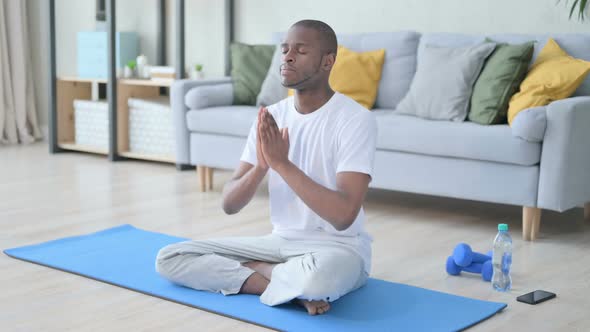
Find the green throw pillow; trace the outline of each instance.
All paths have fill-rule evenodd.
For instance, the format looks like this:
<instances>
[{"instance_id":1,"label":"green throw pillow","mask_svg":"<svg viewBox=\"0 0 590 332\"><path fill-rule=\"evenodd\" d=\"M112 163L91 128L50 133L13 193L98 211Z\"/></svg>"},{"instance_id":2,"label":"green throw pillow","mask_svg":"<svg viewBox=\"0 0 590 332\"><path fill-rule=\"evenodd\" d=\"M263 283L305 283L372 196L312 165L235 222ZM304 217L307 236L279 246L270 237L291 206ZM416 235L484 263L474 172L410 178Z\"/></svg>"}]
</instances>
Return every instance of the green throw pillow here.
<instances>
[{"instance_id":1,"label":"green throw pillow","mask_svg":"<svg viewBox=\"0 0 590 332\"><path fill-rule=\"evenodd\" d=\"M255 105L257 96L258 95L269 68L276 45L249 45L238 43L233 43L230 47L232 69L231 74L233 82L234 97L233 104L238 105Z\"/></svg>"},{"instance_id":2,"label":"green throw pillow","mask_svg":"<svg viewBox=\"0 0 590 332\"><path fill-rule=\"evenodd\" d=\"M531 60L534 48L534 40L523 44L514 45L504 44L498 44L495 50L488 58L474 86L470 106L470 111L468 117L470 121L485 125L494 124L507 123L507 115L508 105L511 98L518 90L528 71L528 67ZM493 42L492 40L486 39L486 41Z\"/></svg>"}]
</instances>

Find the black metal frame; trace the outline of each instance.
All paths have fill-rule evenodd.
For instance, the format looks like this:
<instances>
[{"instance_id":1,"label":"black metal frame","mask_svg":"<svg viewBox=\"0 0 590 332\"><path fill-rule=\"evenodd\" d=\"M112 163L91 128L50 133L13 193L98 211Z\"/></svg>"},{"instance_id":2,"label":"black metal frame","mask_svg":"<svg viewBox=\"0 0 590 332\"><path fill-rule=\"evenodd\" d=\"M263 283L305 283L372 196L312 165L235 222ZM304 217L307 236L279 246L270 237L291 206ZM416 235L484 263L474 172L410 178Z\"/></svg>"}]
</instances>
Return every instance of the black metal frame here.
<instances>
[{"instance_id":1,"label":"black metal frame","mask_svg":"<svg viewBox=\"0 0 590 332\"><path fill-rule=\"evenodd\" d=\"M108 71L107 92L107 96L109 108L109 149L108 156L109 160L114 161L120 160L117 151L118 136L117 133L118 126L117 115L117 88L116 65L116 4L115 0L107 0L106 5L107 30L108 40L107 47Z\"/></svg>"},{"instance_id":2,"label":"black metal frame","mask_svg":"<svg viewBox=\"0 0 590 332\"><path fill-rule=\"evenodd\" d=\"M231 65L230 46L233 41L235 36L234 25L234 13L235 9L234 4L234 0L225 0L225 28L226 26L225 35L225 75L230 77Z\"/></svg>"},{"instance_id":3,"label":"black metal frame","mask_svg":"<svg viewBox=\"0 0 590 332\"><path fill-rule=\"evenodd\" d=\"M185 0L176 0L176 9L175 13L176 27L176 64L175 69L176 75L176 79L183 79L185 70L185 17Z\"/></svg>"},{"instance_id":4,"label":"black metal frame","mask_svg":"<svg viewBox=\"0 0 590 332\"><path fill-rule=\"evenodd\" d=\"M56 60L55 37L55 0L50 0L46 3L49 7L47 11L49 16L48 23L49 23L48 32L49 47L48 62L49 73L48 77L49 81L49 126L48 130L49 138L49 147L50 153L56 153L62 151L58 146L57 133L57 110L56 78Z\"/></svg>"},{"instance_id":5,"label":"black metal frame","mask_svg":"<svg viewBox=\"0 0 590 332\"><path fill-rule=\"evenodd\" d=\"M109 149L108 156L109 160L114 161L125 159L117 154L117 88L116 65L116 0L106 0L106 12L108 43L108 72L107 95L109 107ZM48 0L49 25L48 29L49 51L48 61L49 73L49 143L50 154L65 151L58 146L57 101L56 49L55 22L55 0ZM185 0L176 0L176 79L184 79L185 67ZM225 54L226 64L225 72L228 76L231 68L229 47L234 38L234 0L225 0L225 42L226 50ZM160 14L158 20L158 42L161 46L157 56L157 63L163 65L166 61L166 21L165 0L158 0L158 8Z\"/></svg>"},{"instance_id":6,"label":"black metal frame","mask_svg":"<svg viewBox=\"0 0 590 332\"><path fill-rule=\"evenodd\" d=\"M166 38L166 5L165 0L158 0L158 10L159 14L158 21L158 26L157 45L160 45L159 50L157 56L156 63L159 65L165 65L166 61L166 51L167 47Z\"/></svg>"}]
</instances>

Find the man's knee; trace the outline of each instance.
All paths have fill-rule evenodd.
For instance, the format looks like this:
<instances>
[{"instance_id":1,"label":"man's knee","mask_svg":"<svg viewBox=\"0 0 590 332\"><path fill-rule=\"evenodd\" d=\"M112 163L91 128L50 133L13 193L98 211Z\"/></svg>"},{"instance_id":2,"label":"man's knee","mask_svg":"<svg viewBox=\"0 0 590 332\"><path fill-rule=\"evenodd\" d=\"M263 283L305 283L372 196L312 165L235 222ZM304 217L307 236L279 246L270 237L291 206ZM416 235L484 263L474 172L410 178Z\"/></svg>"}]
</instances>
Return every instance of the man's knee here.
<instances>
[{"instance_id":1,"label":"man's knee","mask_svg":"<svg viewBox=\"0 0 590 332\"><path fill-rule=\"evenodd\" d=\"M172 259L180 255L179 252L180 243L174 243L176 244L171 244L164 247L160 249L156 257L155 264L155 268L157 272L161 275L165 277L169 277L171 272L171 268L173 264Z\"/></svg>"},{"instance_id":2,"label":"man's knee","mask_svg":"<svg viewBox=\"0 0 590 332\"><path fill-rule=\"evenodd\" d=\"M334 293L337 292L337 282L334 276L328 273L321 272L319 270L305 276L303 280L301 290L301 294L300 298L308 300L320 300L331 301L336 297Z\"/></svg>"},{"instance_id":3,"label":"man's knee","mask_svg":"<svg viewBox=\"0 0 590 332\"><path fill-rule=\"evenodd\" d=\"M315 300L334 301L345 294L352 290L362 276L363 270L363 263L360 257L345 255L347 256L338 256L329 261L319 262L315 268L307 270L303 275L301 285L301 298L308 300Z\"/></svg>"}]
</instances>

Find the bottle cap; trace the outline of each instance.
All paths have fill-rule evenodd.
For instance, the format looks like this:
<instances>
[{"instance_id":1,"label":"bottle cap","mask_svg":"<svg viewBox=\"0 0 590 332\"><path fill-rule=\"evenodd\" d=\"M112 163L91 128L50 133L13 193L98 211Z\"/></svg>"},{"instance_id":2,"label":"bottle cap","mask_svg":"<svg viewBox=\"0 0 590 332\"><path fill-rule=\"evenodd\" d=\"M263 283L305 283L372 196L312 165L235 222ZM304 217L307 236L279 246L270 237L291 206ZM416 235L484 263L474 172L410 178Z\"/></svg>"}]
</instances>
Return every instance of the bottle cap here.
<instances>
[{"instance_id":1,"label":"bottle cap","mask_svg":"<svg viewBox=\"0 0 590 332\"><path fill-rule=\"evenodd\" d=\"M508 231L508 225L506 224L498 224L498 230L501 231Z\"/></svg>"}]
</instances>

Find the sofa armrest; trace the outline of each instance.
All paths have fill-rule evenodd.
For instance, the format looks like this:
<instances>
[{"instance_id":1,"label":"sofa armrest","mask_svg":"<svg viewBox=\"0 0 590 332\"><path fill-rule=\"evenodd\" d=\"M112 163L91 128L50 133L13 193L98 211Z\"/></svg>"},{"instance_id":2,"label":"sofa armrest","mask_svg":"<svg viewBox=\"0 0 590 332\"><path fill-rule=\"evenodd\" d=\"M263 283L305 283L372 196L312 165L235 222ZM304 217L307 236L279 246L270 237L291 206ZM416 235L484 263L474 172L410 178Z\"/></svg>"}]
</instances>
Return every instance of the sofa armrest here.
<instances>
[{"instance_id":1,"label":"sofa armrest","mask_svg":"<svg viewBox=\"0 0 590 332\"><path fill-rule=\"evenodd\" d=\"M547 126L542 147L538 199L538 207L562 212L590 201L590 96L583 97L569 98L551 103L547 108Z\"/></svg>"},{"instance_id":2,"label":"sofa armrest","mask_svg":"<svg viewBox=\"0 0 590 332\"><path fill-rule=\"evenodd\" d=\"M190 164L190 134L187 127L186 118L186 113L188 109L185 103L185 97L189 90L198 86L207 86L231 83L231 77L223 77L218 79L196 80L185 79L175 81L172 85L170 91L170 97L175 135L175 147L176 163L179 168Z\"/></svg>"},{"instance_id":3,"label":"sofa armrest","mask_svg":"<svg viewBox=\"0 0 590 332\"><path fill-rule=\"evenodd\" d=\"M185 105L191 110L209 108L207 107L230 106L233 102L233 83L220 83L222 84L208 85L203 85L191 88L185 96Z\"/></svg>"}]
</instances>

